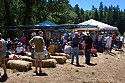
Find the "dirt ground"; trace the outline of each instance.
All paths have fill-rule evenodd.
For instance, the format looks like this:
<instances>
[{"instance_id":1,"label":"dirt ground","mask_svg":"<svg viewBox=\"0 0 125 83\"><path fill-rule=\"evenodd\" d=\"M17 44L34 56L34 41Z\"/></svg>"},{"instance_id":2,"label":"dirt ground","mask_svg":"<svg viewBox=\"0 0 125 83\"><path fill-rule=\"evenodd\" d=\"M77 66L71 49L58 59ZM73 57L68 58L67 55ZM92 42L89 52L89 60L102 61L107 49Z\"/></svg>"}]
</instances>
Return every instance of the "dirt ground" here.
<instances>
[{"instance_id":1,"label":"dirt ground","mask_svg":"<svg viewBox=\"0 0 125 83\"><path fill-rule=\"evenodd\" d=\"M94 66L90 66L85 64L85 59L84 55L80 55L80 65L82 66L76 66L74 61L74 65L71 65L70 63L71 59L67 59L66 64L57 64L57 67L53 68L42 68L43 72L47 74L46 76L39 76L33 73L34 69L34 66L31 71L25 72L19 72L15 70L7 69L8 77L8 78L3 80L3 79L0 78L1 83L2 82L9 83L125 83L125 51L124 53L125 49L124 47L123 51L117 51L113 50L111 54L107 54L106 52L102 53L97 53L98 56L96 57L91 57L91 63L96 63L98 64ZM1 74L3 74L3 71L1 67L0 70Z\"/></svg>"}]
</instances>

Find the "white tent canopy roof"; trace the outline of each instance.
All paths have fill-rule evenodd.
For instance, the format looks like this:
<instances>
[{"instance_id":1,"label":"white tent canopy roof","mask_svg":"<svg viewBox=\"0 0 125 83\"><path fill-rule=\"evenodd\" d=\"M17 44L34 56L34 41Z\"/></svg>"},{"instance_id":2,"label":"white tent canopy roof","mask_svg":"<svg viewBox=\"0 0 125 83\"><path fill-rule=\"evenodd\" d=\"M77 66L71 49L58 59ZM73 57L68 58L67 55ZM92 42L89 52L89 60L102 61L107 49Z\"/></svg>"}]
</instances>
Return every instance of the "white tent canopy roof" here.
<instances>
[{"instance_id":1,"label":"white tent canopy roof","mask_svg":"<svg viewBox=\"0 0 125 83\"><path fill-rule=\"evenodd\" d=\"M81 25L91 25L96 26L100 29L98 30L117 30L117 27L112 26L101 22L97 21L93 19L91 19L89 20L78 24Z\"/></svg>"}]
</instances>

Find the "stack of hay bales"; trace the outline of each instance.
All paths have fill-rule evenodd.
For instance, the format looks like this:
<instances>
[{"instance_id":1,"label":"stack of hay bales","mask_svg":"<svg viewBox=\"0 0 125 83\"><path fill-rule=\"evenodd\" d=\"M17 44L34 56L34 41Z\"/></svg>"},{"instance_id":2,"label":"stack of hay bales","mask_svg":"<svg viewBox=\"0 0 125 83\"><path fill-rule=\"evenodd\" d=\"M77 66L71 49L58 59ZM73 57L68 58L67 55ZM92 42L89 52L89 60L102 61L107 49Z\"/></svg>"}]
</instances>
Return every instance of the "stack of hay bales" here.
<instances>
[{"instance_id":1,"label":"stack of hay bales","mask_svg":"<svg viewBox=\"0 0 125 83\"><path fill-rule=\"evenodd\" d=\"M35 60L28 56L24 56L11 54L10 56L9 54L9 60L22 60L32 62L33 67L34 66Z\"/></svg>"},{"instance_id":2,"label":"stack of hay bales","mask_svg":"<svg viewBox=\"0 0 125 83\"><path fill-rule=\"evenodd\" d=\"M66 63L66 59L68 59L64 56L51 56L51 58L56 60L58 62L56 63L62 64Z\"/></svg>"},{"instance_id":3,"label":"stack of hay bales","mask_svg":"<svg viewBox=\"0 0 125 83\"><path fill-rule=\"evenodd\" d=\"M35 64L35 59L30 58L32 57L24 56L17 55L11 54L13 55L9 55L9 60L7 64L9 68L13 69L17 69L18 71L26 71L28 69L27 66L26 67L24 63L23 65L24 62L21 61L25 61L33 64L31 66L34 66ZM51 59L51 55L49 54L45 56L47 57L46 60L42 60L42 67L45 68L55 68L57 63L57 62L58 61L58 64L59 63L63 63L67 61L64 59L63 60L57 60L57 61L56 61L55 57L54 59ZM25 67L24 70L22 70L23 67ZM18 69L20 68L21 66L21 69ZM27 65L29 64L25 64ZM23 63L21 63L21 62L22 62ZM29 67L29 66L28 66L28 67Z\"/></svg>"},{"instance_id":4,"label":"stack of hay bales","mask_svg":"<svg viewBox=\"0 0 125 83\"><path fill-rule=\"evenodd\" d=\"M25 71L23 72L25 72L33 68L31 68L32 66L32 62L25 61L19 60L9 60L7 64L7 68L8 67L12 69L15 69L21 72Z\"/></svg>"},{"instance_id":5,"label":"stack of hay bales","mask_svg":"<svg viewBox=\"0 0 125 83\"><path fill-rule=\"evenodd\" d=\"M22 55L18 55L13 54L9 55L9 59L12 60L20 60L20 56Z\"/></svg>"},{"instance_id":6,"label":"stack of hay bales","mask_svg":"<svg viewBox=\"0 0 125 83\"><path fill-rule=\"evenodd\" d=\"M45 59L47 60L42 60L42 67L45 68L55 68L56 66L57 61L54 59Z\"/></svg>"},{"instance_id":7,"label":"stack of hay bales","mask_svg":"<svg viewBox=\"0 0 125 83\"><path fill-rule=\"evenodd\" d=\"M71 57L69 54L61 53L53 53L50 55L55 56L64 56L68 59L72 58Z\"/></svg>"},{"instance_id":8,"label":"stack of hay bales","mask_svg":"<svg viewBox=\"0 0 125 83\"><path fill-rule=\"evenodd\" d=\"M64 56L68 59L70 59L72 57L68 54L63 53L59 53L59 56Z\"/></svg>"},{"instance_id":9,"label":"stack of hay bales","mask_svg":"<svg viewBox=\"0 0 125 83\"><path fill-rule=\"evenodd\" d=\"M20 59L23 60L27 61L32 62L32 58L27 56L21 56Z\"/></svg>"}]
</instances>

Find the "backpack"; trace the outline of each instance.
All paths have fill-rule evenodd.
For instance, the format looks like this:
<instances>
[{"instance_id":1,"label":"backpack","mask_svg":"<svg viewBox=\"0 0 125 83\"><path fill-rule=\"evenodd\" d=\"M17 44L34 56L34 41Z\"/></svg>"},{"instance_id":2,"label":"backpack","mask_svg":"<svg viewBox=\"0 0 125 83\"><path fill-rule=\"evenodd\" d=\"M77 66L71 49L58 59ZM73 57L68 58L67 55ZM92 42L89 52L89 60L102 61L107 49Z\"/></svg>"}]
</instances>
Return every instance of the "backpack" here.
<instances>
[{"instance_id":1,"label":"backpack","mask_svg":"<svg viewBox=\"0 0 125 83\"><path fill-rule=\"evenodd\" d=\"M0 50L3 50L3 41L0 40Z\"/></svg>"}]
</instances>

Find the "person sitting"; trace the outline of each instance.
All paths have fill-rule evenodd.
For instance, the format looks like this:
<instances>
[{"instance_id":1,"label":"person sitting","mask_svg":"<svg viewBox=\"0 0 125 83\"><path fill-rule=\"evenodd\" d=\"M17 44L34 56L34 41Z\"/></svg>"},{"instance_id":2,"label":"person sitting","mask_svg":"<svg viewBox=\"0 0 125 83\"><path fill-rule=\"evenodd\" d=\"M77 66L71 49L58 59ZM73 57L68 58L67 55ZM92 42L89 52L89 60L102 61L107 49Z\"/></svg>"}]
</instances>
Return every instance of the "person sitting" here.
<instances>
[{"instance_id":1,"label":"person sitting","mask_svg":"<svg viewBox=\"0 0 125 83\"><path fill-rule=\"evenodd\" d=\"M67 45L64 46L64 53L67 54L71 55L72 49L72 47L71 47L69 42L65 44ZM70 57L71 57L71 56L70 55Z\"/></svg>"},{"instance_id":2,"label":"person sitting","mask_svg":"<svg viewBox=\"0 0 125 83\"><path fill-rule=\"evenodd\" d=\"M49 50L48 48L49 53L55 53L55 46L54 42L51 42L49 46Z\"/></svg>"},{"instance_id":3,"label":"person sitting","mask_svg":"<svg viewBox=\"0 0 125 83\"><path fill-rule=\"evenodd\" d=\"M22 56L26 55L25 50L25 48L23 47L21 42L19 42L16 48L16 55L22 55Z\"/></svg>"}]
</instances>

